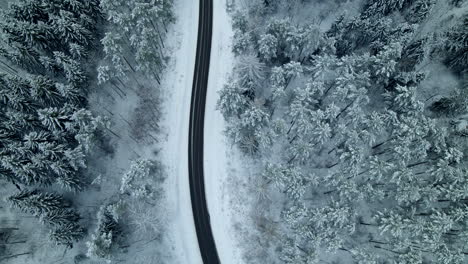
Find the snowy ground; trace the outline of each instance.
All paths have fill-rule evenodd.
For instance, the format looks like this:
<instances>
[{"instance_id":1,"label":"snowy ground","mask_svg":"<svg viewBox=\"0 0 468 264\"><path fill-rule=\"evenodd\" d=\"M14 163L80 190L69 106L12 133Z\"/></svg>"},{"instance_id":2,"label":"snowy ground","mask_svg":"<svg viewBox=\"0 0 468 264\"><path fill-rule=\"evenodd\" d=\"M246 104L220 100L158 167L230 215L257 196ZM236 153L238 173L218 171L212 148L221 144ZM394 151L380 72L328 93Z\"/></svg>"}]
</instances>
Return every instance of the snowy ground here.
<instances>
[{"instance_id":1,"label":"snowy ground","mask_svg":"<svg viewBox=\"0 0 468 264\"><path fill-rule=\"evenodd\" d=\"M229 184L232 173L240 172L244 166L240 163L238 157L228 144L223 132L226 124L221 114L216 108L216 103L219 97L218 92L228 80L228 77L232 70L234 62L234 56L231 51L232 29L229 16L226 11L226 0L214 0L213 25L213 34L209 78L205 116L205 123L204 170L206 194L212 229L221 263L226 264L235 264L242 263L241 258L241 251L239 247L238 238L235 228L236 214L238 218L243 215L238 210L235 215L231 201L232 201L231 191L233 191Z\"/></svg>"},{"instance_id":2,"label":"snowy ground","mask_svg":"<svg viewBox=\"0 0 468 264\"><path fill-rule=\"evenodd\" d=\"M166 190L168 201L167 211L169 222L168 232L172 240L176 257L171 263L186 263L195 264L202 263L198 245L192 212L190 196L188 172L188 135L190 103L196 51L198 23L198 1L188 0L176 0L174 9L178 19L174 27L174 36L168 36L169 41L173 41L174 49L170 54L174 54L162 84L163 90L162 100L163 104L163 112L162 129L166 137L161 150L162 161L167 170Z\"/></svg>"}]
</instances>

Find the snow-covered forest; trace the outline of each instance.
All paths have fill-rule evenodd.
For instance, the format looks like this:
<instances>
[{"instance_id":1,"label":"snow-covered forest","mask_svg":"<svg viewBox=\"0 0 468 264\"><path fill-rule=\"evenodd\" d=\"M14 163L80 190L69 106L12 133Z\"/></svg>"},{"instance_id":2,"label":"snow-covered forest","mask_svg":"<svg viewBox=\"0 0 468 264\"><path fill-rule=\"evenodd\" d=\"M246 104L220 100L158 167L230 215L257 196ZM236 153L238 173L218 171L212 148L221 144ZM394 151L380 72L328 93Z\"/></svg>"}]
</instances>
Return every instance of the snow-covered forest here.
<instances>
[{"instance_id":1,"label":"snow-covered forest","mask_svg":"<svg viewBox=\"0 0 468 264\"><path fill-rule=\"evenodd\" d=\"M468 262L468 78L468 2L461 0L251 0L234 2L229 6L234 32L232 50L236 56L234 71L219 95L218 107L227 122L226 134L232 144L242 151L244 157L254 161L255 178L250 181L254 204L250 216L253 226L241 228L245 263L429 263L460 264ZM252 201L244 196L236 201Z\"/></svg>"},{"instance_id":2,"label":"snow-covered forest","mask_svg":"<svg viewBox=\"0 0 468 264\"><path fill-rule=\"evenodd\" d=\"M166 63L169 59L165 45L166 36L175 19L172 0L133 0L19 0L15 1L2 1L0 15L0 187L2 199L0 203L0 263L110 263L116 260L125 263L155 263L156 259L163 261L172 253L162 245L165 230L161 223L163 213L159 207L163 196L163 184L166 176L157 154L142 154L142 145L149 146L159 141L159 88ZM132 152L132 147L140 149ZM149 247L153 253L147 254Z\"/></svg>"},{"instance_id":3,"label":"snow-covered forest","mask_svg":"<svg viewBox=\"0 0 468 264\"><path fill-rule=\"evenodd\" d=\"M217 0L202 2L198 0L0 0L0 264L62 264L141 263L202 264L204 231L195 226L196 219L212 232L217 255L221 263L316 264L466 264L468 259L468 0ZM196 178L189 173L189 134L193 98L200 99L204 126L203 165L203 172ZM193 210L193 183L206 192L195 197L208 213ZM213 17L199 20L199 6L213 6Z\"/></svg>"}]
</instances>

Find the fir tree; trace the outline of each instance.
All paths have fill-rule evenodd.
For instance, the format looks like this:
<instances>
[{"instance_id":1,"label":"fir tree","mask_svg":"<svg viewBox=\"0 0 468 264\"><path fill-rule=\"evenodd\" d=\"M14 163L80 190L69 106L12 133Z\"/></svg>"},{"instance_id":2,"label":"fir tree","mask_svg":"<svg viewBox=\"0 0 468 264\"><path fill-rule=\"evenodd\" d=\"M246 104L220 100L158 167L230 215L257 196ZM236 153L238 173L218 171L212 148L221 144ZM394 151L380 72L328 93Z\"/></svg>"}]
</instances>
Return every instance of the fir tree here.
<instances>
[{"instance_id":1,"label":"fir tree","mask_svg":"<svg viewBox=\"0 0 468 264\"><path fill-rule=\"evenodd\" d=\"M236 71L238 72L241 83L243 86L247 86L253 84L257 86L259 85L261 81L264 77L265 72L265 65L259 61L258 57L251 55L245 55L240 57L238 62L236 66Z\"/></svg>"},{"instance_id":2,"label":"fir tree","mask_svg":"<svg viewBox=\"0 0 468 264\"><path fill-rule=\"evenodd\" d=\"M75 224L80 220L80 216L74 211L70 209L66 208L62 208L45 213L40 217L40 221L45 224L48 224L52 226L66 226L70 224L71 223Z\"/></svg>"},{"instance_id":3,"label":"fir tree","mask_svg":"<svg viewBox=\"0 0 468 264\"><path fill-rule=\"evenodd\" d=\"M87 78L79 63L75 60L68 56L62 52L53 52L56 65L65 73L65 76L68 82L75 85L80 85L84 83L87 79Z\"/></svg>"},{"instance_id":4,"label":"fir tree","mask_svg":"<svg viewBox=\"0 0 468 264\"><path fill-rule=\"evenodd\" d=\"M217 103L217 107L221 110L221 112L226 119L233 117L239 117L247 108L251 99L247 96L249 93L249 89L245 88L236 82L230 82L225 85L224 89L220 91L220 95Z\"/></svg>"},{"instance_id":5,"label":"fir tree","mask_svg":"<svg viewBox=\"0 0 468 264\"><path fill-rule=\"evenodd\" d=\"M56 243L71 247L73 242L77 241L84 236L84 229L77 223L80 218L78 214L74 210L70 208L70 204L64 200L62 196L52 193L43 193L36 190L29 191L25 190L18 193L7 198L12 207L20 209L21 211L29 213L40 219L43 224L49 225L52 229L48 236Z\"/></svg>"},{"instance_id":6,"label":"fir tree","mask_svg":"<svg viewBox=\"0 0 468 264\"><path fill-rule=\"evenodd\" d=\"M28 191L26 190L18 193L7 198L7 200L11 205L11 206L20 210L24 212L32 214L39 217L44 214L64 208L69 207L69 203L64 200L62 196L51 193L42 193L37 190Z\"/></svg>"},{"instance_id":7,"label":"fir tree","mask_svg":"<svg viewBox=\"0 0 468 264\"><path fill-rule=\"evenodd\" d=\"M259 47L259 52L264 60L269 61L273 60L271 59L276 59L278 55L278 51L277 49L278 45L278 41L276 37L274 35L270 34L266 34L261 36L258 43Z\"/></svg>"},{"instance_id":8,"label":"fir tree","mask_svg":"<svg viewBox=\"0 0 468 264\"><path fill-rule=\"evenodd\" d=\"M43 105L53 106L57 105L62 102L62 96L56 88L55 83L51 80L43 76L36 75L30 77L29 81L31 89L31 94L32 98L39 102Z\"/></svg>"},{"instance_id":9,"label":"fir tree","mask_svg":"<svg viewBox=\"0 0 468 264\"><path fill-rule=\"evenodd\" d=\"M387 15L392 12L395 11L401 10L404 6L412 1L413 0L368 0L367 5L367 7L365 13L367 16L378 15L376 16L383 15Z\"/></svg>"},{"instance_id":10,"label":"fir tree","mask_svg":"<svg viewBox=\"0 0 468 264\"><path fill-rule=\"evenodd\" d=\"M71 248L73 245L73 243L83 238L85 231L82 227L73 222L69 222L69 223L62 225L61 225L56 228L51 230L49 234L49 236L53 242L54 242L59 245L64 245Z\"/></svg>"},{"instance_id":11,"label":"fir tree","mask_svg":"<svg viewBox=\"0 0 468 264\"><path fill-rule=\"evenodd\" d=\"M252 37L250 33L248 32L243 33L243 32L239 30L235 30L234 33L233 39L232 50L234 54L239 55L244 53L248 51L252 44ZM264 52L265 55L263 57L267 56L269 57L268 53L269 53L267 45L269 44L265 42L264 47L265 51ZM265 40L267 42L268 42L266 38Z\"/></svg>"},{"instance_id":12,"label":"fir tree","mask_svg":"<svg viewBox=\"0 0 468 264\"><path fill-rule=\"evenodd\" d=\"M87 45L91 39L92 33L86 28L79 23L74 17L72 13L64 10L60 10L59 15L53 15L49 17L51 21L50 25L56 35L62 42L67 43L77 43L83 45Z\"/></svg>"}]
</instances>

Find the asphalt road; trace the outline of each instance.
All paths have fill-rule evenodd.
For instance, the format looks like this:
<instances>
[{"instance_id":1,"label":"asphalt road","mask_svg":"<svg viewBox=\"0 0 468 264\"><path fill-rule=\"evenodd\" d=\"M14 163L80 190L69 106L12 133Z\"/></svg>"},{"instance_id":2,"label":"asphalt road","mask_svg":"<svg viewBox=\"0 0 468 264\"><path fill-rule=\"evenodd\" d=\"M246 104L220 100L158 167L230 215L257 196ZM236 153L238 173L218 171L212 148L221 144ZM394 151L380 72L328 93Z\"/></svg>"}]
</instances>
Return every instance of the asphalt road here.
<instances>
[{"instance_id":1,"label":"asphalt road","mask_svg":"<svg viewBox=\"0 0 468 264\"><path fill-rule=\"evenodd\" d=\"M215 244L211 228L205 193L203 164L204 138L204 122L206 99L210 59L212 32L213 9L212 0L200 0L198 35L196 56L194 77L192 91L190 115L189 136L189 177L191 201L196 231L201 254L204 264L215 264L220 263Z\"/></svg>"}]
</instances>

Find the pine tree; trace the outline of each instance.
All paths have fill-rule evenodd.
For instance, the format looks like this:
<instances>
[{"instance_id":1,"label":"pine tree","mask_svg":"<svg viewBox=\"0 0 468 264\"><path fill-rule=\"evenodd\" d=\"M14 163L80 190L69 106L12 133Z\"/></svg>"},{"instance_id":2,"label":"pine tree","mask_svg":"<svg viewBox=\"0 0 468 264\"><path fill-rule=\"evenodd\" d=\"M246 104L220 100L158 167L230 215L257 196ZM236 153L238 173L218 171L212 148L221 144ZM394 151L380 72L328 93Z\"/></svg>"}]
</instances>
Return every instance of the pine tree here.
<instances>
[{"instance_id":1,"label":"pine tree","mask_svg":"<svg viewBox=\"0 0 468 264\"><path fill-rule=\"evenodd\" d=\"M272 101L274 101L276 105L281 103L281 100L285 98L286 96L286 91L285 93L287 79L286 81L286 75L283 67L277 66L276 66L271 69L270 78L269 76L270 82L272 86Z\"/></svg>"},{"instance_id":2,"label":"pine tree","mask_svg":"<svg viewBox=\"0 0 468 264\"><path fill-rule=\"evenodd\" d=\"M0 76L0 85L2 101L7 108L7 110L18 112L18 114L26 114L32 113L36 105L30 97L29 93L30 87L27 81L19 77L9 75L5 74Z\"/></svg>"},{"instance_id":3,"label":"pine tree","mask_svg":"<svg viewBox=\"0 0 468 264\"><path fill-rule=\"evenodd\" d=\"M83 26L75 19L73 14L64 10L60 10L58 15L54 15L50 16L50 26L58 38L64 43L77 43L83 45L87 45L91 41L92 33L88 29Z\"/></svg>"},{"instance_id":4,"label":"pine tree","mask_svg":"<svg viewBox=\"0 0 468 264\"><path fill-rule=\"evenodd\" d=\"M31 94L32 98L39 102L43 105L51 106L55 106L62 102L62 96L57 89L53 81L43 76L37 75L32 75L29 79L31 90Z\"/></svg>"},{"instance_id":5,"label":"pine tree","mask_svg":"<svg viewBox=\"0 0 468 264\"><path fill-rule=\"evenodd\" d=\"M264 169L262 176L266 178L269 181L273 182L278 189L286 194L287 196L296 201L299 201L305 193L308 186L308 180L304 174L300 171L292 166L277 165L275 164L267 163Z\"/></svg>"},{"instance_id":6,"label":"pine tree","mask_svg":"<svg viewBox=\"0 0 468 264\"><path fill-rule=\"evenodd\" d=\"M18 20L23 21L31 21L35 23L38 21L43 21L47 18L47 14L41 5L41 1L22 1L19 3L12 3L8 11L8 15L9 15Z\"/></svg>"},{"instance_id":7,"label":"pine tree","mask_svg":"<svg viewBox=\"0 0 468 264\"><path fill-rule=\"evenodd\" d=\"M47 42L51 39L53 35L50 31L50 29L47 24L43 23L34 24L28 21L21 21L9 19L0 23L0 30L8 36L12 41L17 42L24 46L29 47L37 47L42 49L47 47Z\"/></svg>"},{"instance_id":8,"label":"pine tree","mask_svg":"<svg viewBox=\"0 0 468 264\"><path fill-rule=\"evenodd\" d=\"M152 73L156 79L159 79L159 71L163 69L164 61L165 57L162 53L161 47L153 47L152 40L157 36L151 36L151 34L145 33L145 38L139 41L137 50L135 55L135 59L137 64L136 70L147 73ZM152 29L147 28L143 31L145 32Z\"/></svg>"},{"instance_id":9,"label":"pine tree","mask_svg":"<svg viewBox=\"0 0 468 264\"><path fill-rule=\"evenodd\" d=\"M65 98L67 102L69 102L74 105L80 105L84 100L82 93L75 85L71 84L55 83L55 90L57 90L61 97Z\"/></svg>"},{"instance_id":10,"label":"pine tree","mask_svg":"<svg viewBox=\"0 0 468 264\"><path fill-rule=\"evenodd\" d=\"M319 50L323 50L325 52L329 52L334 53L334 46L330 39L324 38L324 34L320 30L320 28L316 25L312 25L304 29L303 44L299 48L299 53L296 60L303 60L310 57L314 54Z\"/></svg>"},{"instance_id":11,"label":"pine tree","mask_svg":"<svg viewBox=\"0 0 468 264\"><path fill-rule=\"evenodd\" d=\"M54 242L58 245L64 245L71 248L74 242L78 241L79 240L84 237L85 231L82 227L73 222L69 222L69 223L61 225L56 228L51 230L49 234L49 236L53 242Z\"/></svg>"},{"instance_id":12,"label":"pine tree","mask_svg":"<svg viewBox=\"0 0 468 264\"><path fill-rule=\"evenodd\" d=\"M311 224L306 226L301 230L308 239L314 239L314 245L326 247L326 250L333 252L343 247L345 234L351 234L355 232L355 226L354 221L355 213L351 208L342 205L337 202L332 202L329 206L325 206L320 208L307 210L306 217Z\"/></svg>"},{"instance_id":13,"label":"pine tree","mask_svg":"<svg viewBox=\"0 0 468 264\"><path fill-rule=\"evenodd\" d=\"M27 191L22 191L14 195L8 197L7 200L11 205L13 207L19 209L24 212L33 214L38 217L46 213L51 213L49 212L60 210L69 206L68 202L65 201L62 196L51 193L42 193L37 190Z\"/></svg>"},{"instance_id":14,"label":"pine tree","mask_svg":"<svg viewBox=\"0 0 468 264\"><path fill-rule=\"evenodd\" d=\"M255 103L252 103L245 111L245 112L241 114L240 118L242 126L247 129L251 129L255 130L257 128L265 126L268 124L270 116L269 115L263 108Z\"/></svg>"},{"instance_id":15,"label":"pine tree","mask_svg":"<svg viewBox=\"0 0 468 264\"><path fill-rule=\"evenodd\" d=\"M400 254L398 257L398 259L399 263L406 264L423 264L423 256L421 252L419 251L410 249L408 252Z\"/></svg>"},{"instance_id":16,"label":"pine tree","mask_svg":"<svg viewBox=\"0 0 468 264\"><path fill-rule=\"evenodd\" d=\"M280 258L284 263L291 264L317 264L320 260L318 255L315 251L311 250L305 250L301 244L300 246L299 241L288 239L282 243L281 253Z\"/></svg>"},{"instance_id":17,"label":"pine tree","mask_svg":"<svg viewBox=\"0 0 468 264\"><path fill-rule=\"evenodd\" d=\"M383 15L387 15L392 12L395 11L401 10L405 5L411 2L411 0L368 0L367 7L365 13L365 15L370 16L377 15L375 16Z\"/></svg>"},{"instance_id":18,"label":"pine tree","mask_svg":"<svg viewBox=\"0 0 468 264\"><path fill-rule=\"evenodd\" d=\"M232 48L233 53L237 55L243 54L249 50L252 44L252 37L250 33L249 32L245 32L245 33L239 30L235 30L234 32ZM262 44L265 45L267 44Z\"/></svg>"},{"instance_id":19,"label":"pine tree","mask_svg":"<svg viewBox=\"0 0 468 264\"><path fill-rule=\"evenodd\" d=\"M13 64L19 66L28 70L29 71L33 72L37 71L42 68L40 61L40 56L38 52L34 48L24 45L20 43L16 43L11 39L7 39L7 42L10 42L12 44L2 44L0 47L0 56L4 57ZM9 72L16 74L17 71L13 67L7 66Z\"/></svg>"},{"instance_id":20,"label":"pine tree","mask_svg":"<svg viewBox=\"0 0 468 264\"><path fill-rule=\"evenodd\" d=\"M109 122L106 118L100 117L95 117L89 110L83 109L79 109L72 113L70 118L70 122L66 124L67 131L70 133L75 134L76 141L80 144L80 148L82 148L85 152L89 152L92 148L97 139L97 132L109 127Z\"/></svg>"},{"instance_id":21,"label":"pine tree","mask_svg":"<svg viewBox=\"0 0 468 264\"><path fill-rule=\"evenodd\" d=\"M125 76L126 72L130 70L128 64L127 66L123 64L123 59L120 57L123 52L123 47L122 36L118 33L110 32L106 32L104 37L101 41L102 46L103 44L103 49L107 56L112 62L113 74L116 76ZM106 66L109 67L111 66Z\"/></svg>"},{"instance_id":22,"label":"pine tree","mask_svg":"<svg viewBox=\"0 0 468 264\"><path fill-rule=\"evenodd\" d=\"M72 109L69 107L58 108L56 107L51 107L49 108L42 109L38 111L39 119L43 125L45 127L51 132L59 131L64 131L66 128L66 123L71 121L70 118L70 114L72 113Z\"/></svg>"},{"instance_id":23,"label":"pine tree","mask_svg":"<svg viewBox=\"0 0 468 264\"><path fill-rule=\"evenodd\" d=\"M370 58L372 62L371 67L371 78L376 78L378 82L386 84L390 78L394 76L396 69L396 65L397 65L396 61L401 58L402 49L402 45L399 43L392 43L391 45L385 46L381 52L375 56Z\"/></svg>"},{"instance_id":24,"label":"pine tree","mask_svg":"<svg viewBox=\"0 0 468 264\"><path fill-rule=\"evenodd\" d=\"M107 19L121 28L125 29L124 33L118 32L107 32L105 37L100 41L104 46L104 50L107 58L114 68L116 76L125 76L128 71L134 72L139 71L153 74L159 83L159 71L164 64L165 58L163 53L164 47L164 42L163 38L167 30L167 24L171 23L175 20L172 11L172 1L154 1L150 2L138 0L133 2L117 1L101 1L100 4L102 9L106 10L108 15ZM121 50L128 50L135 56L131 58L123 56Z\"/></svg>"},{"instance_id":25,"label":"pine tree","mask_svg":"<svg viewBox=\"0 0 468 264\"><path fill-rule=\"evenodd\" d=\"M44 213L45 214L41 215L40 220L43 224L48 224L52 226L66 226L70 224L71 223L75 224L80 220L80 216L74 211L70 209L66 208L61 208L59 209Z\"/></svg>"},{"instance_id":26,"label":"pine tree","mask_svg":"<svg viewBox=\"0 0 468 264\"><path fill-rule=\"evenodd\" d=\"M233 29L238 30L240 30L240 32L245 33L248 29L248 22L247 15L244 13L240 11L236 11L233 15L232 13L232 25Z\"/></svg>"},{"instance_id":27,"label":"pine tree","mask_svg":"<svg viewBox=\"0 0 468 264\"><path fill-rule=\"evenodd\" d=\"M249 105L250 99L247 95L249 94L249 89L245 88L236 82L228 82L220 92L219 98L217 104L218 108L226 119L233 117L238 117L246 110Z\"/></svg>"},{"instance_id":28,"label":"pine tree","mask_svg":"<svg viewBox=\"0 0 468 264\"><path fill-rule=\"evenodd\" d=\"M446 33L448 39L447 39L445 47L443 50L446 55L445 63L449 66L459 74L466 73L466 65L468 65L468 56L466 50L468 46L467 28L468 22L468 18L464 17L463 22L458 25L454 27ZM448 55L447 51L448 49Z\"/></svg>"},{"instance_id":29,"label":"pine tree","mask_svg":"<svg viewBox=\"0 0 468 264\"><path fill-rule=\"evenodd\" d=\"M75 60L62 52L53 52L56 65L65 73L65 76L68 82L75 85L80 85L84 83L87 79L87 78L79 63Z\"/></svg>"},{"instance_id":30,"label":"pine tree","mask_svg":"<svg viewBox=\"0 0 468 264\"><path fill-rule=\"evenodd\" d=\"M238 72L240 81L243 86L248 86L252 84L256 86L260 85L260 82L264 79L265 71L265 65L261 62L259 60L256 56L250 55L244 55L240 56L236 65L236 71Z\"/></svg>"},{"instance_id":31,"label":"pine tree","mask_svg":"<svg viewBox=\"0 0 468 264\"><path fill-rule=\"evenodd\" d=\"M261 36L258 42L259 48L259 52L264 60L269 61L270 61L277 58L278 54L277 45L278 47L278 41L276 37L274 35L270 34L266 34Z\"/></svg>"},{"instance_id":32,"label":"pine tree","mask_svg":"<svg viewBox=\"0 0 468 264\"><path fill-rule=\"evenodd\" d=\"M54 243L66 245L71 248L73 242L77 241L84 236L84 229L80 226L77 223L80 217L74 210L70 208L70 204L61 196L53 193L43 193L36 190L29 191L25 190L18 193L7 198L13 208L17 208L24 212L32 214L36 217L39 218L42 223L51 226L53 230L48 234Z\"/></svg>"},{"instance_id":33,"label":"pine tree","mask_svg":"<svg viewBox=\"0 0 468 264\"><path fill-rule=\"evenodd\" d=\"M409 22L414 23L420 23L425 19L432 9L433 5L434 7L435 1L433 0L418 0L414 2L414 3L411 7L411 8L405 17Z\"/></svg>"}]
</instances>

